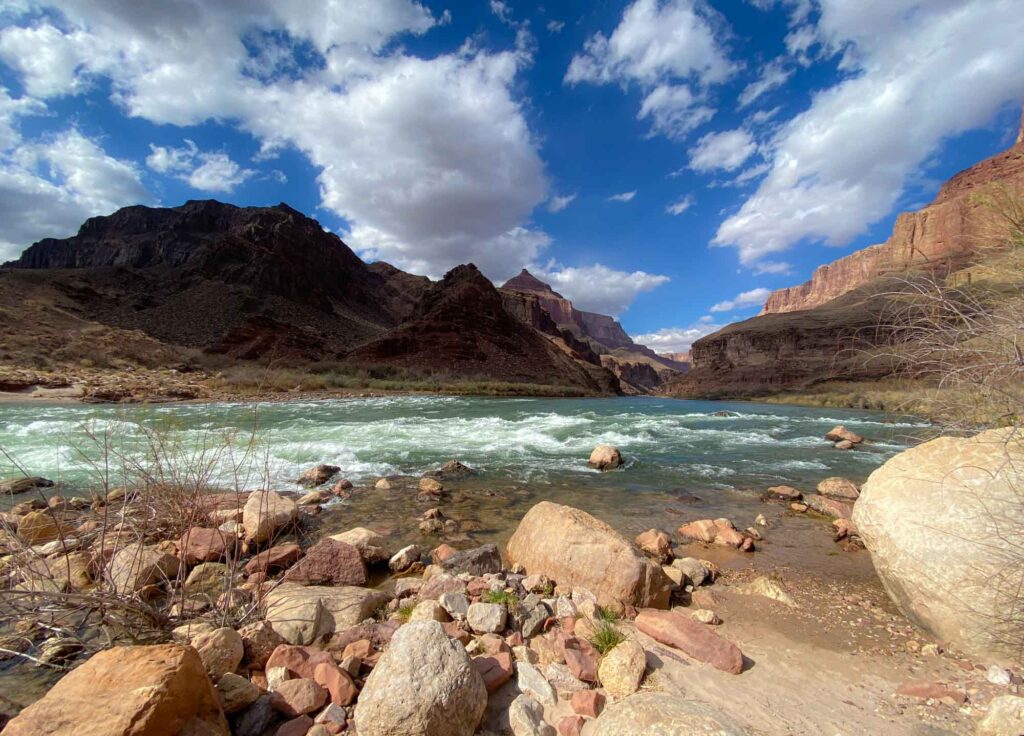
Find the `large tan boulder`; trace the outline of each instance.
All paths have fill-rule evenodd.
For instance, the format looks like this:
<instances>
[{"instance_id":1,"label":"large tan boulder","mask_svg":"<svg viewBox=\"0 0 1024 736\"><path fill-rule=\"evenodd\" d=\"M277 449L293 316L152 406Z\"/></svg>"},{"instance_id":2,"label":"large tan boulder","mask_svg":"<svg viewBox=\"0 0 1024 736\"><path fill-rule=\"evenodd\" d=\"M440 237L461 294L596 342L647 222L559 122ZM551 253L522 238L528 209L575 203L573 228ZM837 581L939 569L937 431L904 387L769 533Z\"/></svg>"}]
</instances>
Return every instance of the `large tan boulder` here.
<instances>
[{"instance_id":1,"label":"large tan boulder","mask_svg":"<svg viewBox=\"0 0 1024 736\"><path fill-rule=\"evenodd\" d=\"M623 461L622 455L618 448L608 445L599 445L594 448L589 459L588 464L590 467L601 470L612 470L622 465Z\"/></svg>"},{"instance_id":2,"label":"large tan boulder","mask_svg":"<svg viewBox=\"0 0 1024 736\"><path fill-rule=\"evenodd\" d=\"M358 550L364 561L368 565L387 563L392 554L384 537L378 533L363 527L357 527L344 532L331 535L331 539L350 544Z\"/></svg>"},{"instance_id":3,"label":"large tan boulder","mask_svg":"<svg viewBox=\"0 0 1024 736\"><path fill-rule=\"evenodd\" d=\"M40 699L21 712L4 730L4 736L173 736L179 734L192 734L196 736L228 736L229 729L216 694L197 652L190 647L174 644L152 646L120 647L100 652L65 676Z\"/></svg>"},{"instance_id":4,"label":"large tan boulder","mask_svg":"<svg viewBox=\"0 0 1024 736\"><path fill-rule=\"evenodd\" d=\"M462 645L448 638L440 623L431 621L409 623L399 629L367 679L355 708L355 725L359 736L473 736L487 706L487 691L484 682Z\"/></svg>"},{"instance_id":5,"label":"large tan boulder","mask_svg":"<svg viewBox=\"0 0 1024 736\"><path fill-rule=\"evenodd\" d=\"M645 558L624 538L609 526L582 510L545 501L537 504L527 512L507 545L507 564L521 564L529 574L543 574L564 586L586 588L595 594L602 605L625 604L641 607L666 608L673 584L658 564Z\"/></svg>"},{"instance_id":6,"label":"large tan boulder","mask_svg":"<svg viewBox=\"0 0 1024 736\"><path fill-rule=\"evenodd\" d=\"M744 736L744 731L704 704L686 700L677 695L664 692L645 692L635 694L607 707L593 725L590 736Z\"/></svg>"},{"instance_id":7,"label":"large tan boulder","mask_svg":"<svg viewBox=\"0 0 1024 736\"><path fill-rule=\"evenodd\" d=\"M282 529L294 522L297 516L297 506L295 502L273 491L259 491L249 495L243 510L243 525L247 538L258 543L269 541Z\"/></svg>"},{"instance_id":8,"label":"large tan boulder","mask_svg":"<svg viewBox=\"0 0 1024 736\"><path fill-rule=\"evenodd\" d=\"M283 583L269 592L264 600L265 610L265 619L286 642L295 645L309 645L333 633L356 625L372 615L378 608L389 600L389 596L383 592L366 588L347 586L337 587L305 586L293 583Z\"/></svg>"},{"instance_id":9,"label":"large tan boulder","mask_svg":"<svg viewBox=\"0 0 1024 736\"><path fill-rule=\"evenodd\" d=\"M933 635L971 653L1019 661L1024 647L1024 605L1020 593L1024 554L1019 543L1024 529L1024 443L1019 430L991 430L969 438L941 437L898 454L873 473L862 488L852 516L887 592L905 615Z\"/></svg>"}]
</instances>

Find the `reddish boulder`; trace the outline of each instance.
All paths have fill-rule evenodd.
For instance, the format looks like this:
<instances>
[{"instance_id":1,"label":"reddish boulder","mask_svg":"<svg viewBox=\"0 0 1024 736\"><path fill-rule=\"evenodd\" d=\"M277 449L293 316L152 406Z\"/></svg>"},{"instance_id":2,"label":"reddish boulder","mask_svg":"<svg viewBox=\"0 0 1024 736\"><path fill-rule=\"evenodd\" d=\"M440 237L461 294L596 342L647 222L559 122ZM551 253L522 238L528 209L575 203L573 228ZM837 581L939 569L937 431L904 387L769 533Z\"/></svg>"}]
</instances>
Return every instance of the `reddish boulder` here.
<instances>
[{"instance_id":1,"label":"reddish boulder","mask_svg":"<svg viewBox=\"0 0 1024 736\"><path fill-rule=\"evenodd\" d=\"M472 663L483 679L488 694L492 694L510 680L513 674L513 659L510 652L499 652L488 656L480 656L473 659Z\"/></svg>"},{"instance_id":2,"label":"reddish boulder","mask_svg":"<svg viewBox=\"0 0 1024 736\"><path fill-rule=\"evenodd\" d=\"M254 556L245 566L244 571L249 575L261 572L270 574L287 568L294 564L302 555L301 548L293 542L274 546Z\"/></svg>"},{"instance_id":3,"label":"reddish boulder","mask_svg":"<svg viewBox=\"0 0 1024 736\"><path fill-rule=\"evenodd\" d=\"M190 566L205 562L217 562L229 556L234 556L235 540L235 535L212 528L194 527L185 532L177 543L180 558L185 564Z\"/></svg>"},{"instance_id":4,"label":"reddish boulder","mask_svg":"<svg viewBox=\"0 0 1024 736\"><path fill-rule=\"evenodd\" d=\"M638 535L635 540L636 544L648 555L660 562L665 562L671 558L671 538L666 532L653 528Z\"/></svg>"},{"instance_id":5,"label":"reddish boulder","mask_svg":"<svg viewBox=\"0 0 1024 736\"><path fill-rule=\"evenodd\" d=\"M706 519L685 524L679 527L677 531L682 536L688 539L709 543L713 542L717 533L717 528L713 520Z\"/></svg>"},{"instance_id":6,"label":"reddish boulder","mask_svg":"<svg viewBox=\"0 0 1024 736\"><path fill-rule=\"evenodd\" d=\"M273 708L288 717L293 718L319 710L327 702L328 692L312 679L301 678L282 681L271 694L271 704Z\"/></svg>"},{"instance_id":7,"label":"reddish boulder","mask_svg":"<svg viewBox=\"0 0 1024 736\"><path fill-rule=\"evenodd\" d=\"M578 715L573 715L564 717L558 722L558 732L559 736L581 736L582 729L586 722L584 718Z\"/></svg>"},{"instance_id":8,"label":"reddish boulder","mask_svg":"<svg viewBox=\"0 0 1024 736\"><path fill-rule=\"evenodd\" d=\"M352 545L327 537L306 551L306 555L288 570L284 576L285 581L306 585L363 586L367 580L366 566L358 549Z\"/></svg>"},{"instance_id":9,"label":"reddish boulder","mask_svg":"<svg viewBox=\"0 0 1024 736\"><path fill-rule=\"evenodd\" d=\"M605 704L605 698L604 694L597 690L584 690L573 693L571 700L571 707L576 714L595 718L599 715Z\"/></svg>"},{"instance_id":10,"label":"reddish boulder","mask_svg":"<svg viewBox=\"0 0 1024 736\"><path fill-rule=\"evenodd\" d=\"M739 648L707 627L676 611L663 611L651 609L644 609L639 612L635 621L637 629L658 641L681 651L690 657L709 664L720 670L738 675L743 669L743 656Z\"/></svg>"},{"instance_id":11,"label":"reddish boulder","mask_svg":"<svg viewBox=\"0 0 1024 736\"><path fill-rule=\"evenodd\" d=\"M341 706L349 705L355 701L358 695L358 689L349 674L333 663L321 662L314 670L313 680L322 687L328 691L332 703Z\"/></svg>"},{"instance_id":12,"label":"reddish boulder","mask_svg":"<svg viewBox=\"0 0 1024 736\"><path fill-rule=\"evenodd\" d=\"M596 649L587 641L574 637L566 637L562 642L562 650L566 665L575 677L585 682L596 683L598 679L598 668L600 656Z\"/></svg>"},{"instance_id":13,"label":"reddish boulder","mask_svg":"<svg viewBox=\"0 0 1024 736\"><path fill-rule=\"evenodd\" d=\"M204 734L208 736L228 736L229 729L217 696L198 653L190 647L176 644L149 646L117 647L98 653L59 680L42 698L23 710L3 730L4 736L84 736L90 734L116 734L120 736L170 736L174 734Z\"/></svg>"},{"instance_id":14,"label":"reddish boulder","mask_svg":"<svg viewBox=\"0 0 1024 736\"><path fill-rule=\"evenodd\" d=\"M266 665L264 669L268 671L276 667L284 667L297 678L313 679L316 668L322 663L333 664L334 660L328 652L311 647L282 644L276 648L266 661Z\"/></svg>"}]
</instances>

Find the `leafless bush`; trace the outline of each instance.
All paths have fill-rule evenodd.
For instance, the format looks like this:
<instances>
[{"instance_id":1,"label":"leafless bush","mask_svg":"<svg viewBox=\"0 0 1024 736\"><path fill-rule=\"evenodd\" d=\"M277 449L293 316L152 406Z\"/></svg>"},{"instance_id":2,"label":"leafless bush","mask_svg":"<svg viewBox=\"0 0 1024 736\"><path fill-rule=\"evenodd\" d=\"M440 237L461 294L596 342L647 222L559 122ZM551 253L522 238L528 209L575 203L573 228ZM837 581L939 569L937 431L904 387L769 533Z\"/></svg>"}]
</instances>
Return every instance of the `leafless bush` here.
<instances>
[{"instance_id":1,"label":"leafless bush","mask_svg":"<svg viewBox=\"0 0 1024 736\"><path fill-rule=\"evenodd\" d=\"M136 425L123 422L99 427L85 426L74 453L88 468L89 481L81 485L90 498L48 497L42 489L13 499L38 508L32 519L47 530L35 537L25 527L27 515L0 515L0 546L7 548L0 564L0 655L16 656L59 668L62 658L79 651L97 651L118 642L144 643L165 639L170 629L198 614L214 625L240 625L256 613L260 600L239 586L242 562L240 554L230 554L203 579L189 578L189 566L177 564L175 540L195 527L216 528L245 505L244 489L266 487L269 476L266 454L258 440L255 410L252 430L237 435L211 432L187 434L151 424ZM27 477L30 472L0 447L5 462ZM227 532L223 536L230 551L234 540Z\"/></svg>"}]
</instances>

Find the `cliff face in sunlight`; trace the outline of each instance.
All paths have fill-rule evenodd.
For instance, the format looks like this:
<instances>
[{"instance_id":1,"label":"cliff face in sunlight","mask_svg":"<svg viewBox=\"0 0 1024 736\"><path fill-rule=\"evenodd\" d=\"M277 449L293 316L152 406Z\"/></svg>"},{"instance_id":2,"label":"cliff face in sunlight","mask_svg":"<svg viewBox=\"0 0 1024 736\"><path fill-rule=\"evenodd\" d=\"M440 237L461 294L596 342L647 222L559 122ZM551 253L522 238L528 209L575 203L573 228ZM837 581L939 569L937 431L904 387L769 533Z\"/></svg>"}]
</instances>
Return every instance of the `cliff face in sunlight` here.
<instances>
[{"instance_id":1,"label":"cliff face in sunlight","mask_svg":"<svg viewBox=\"0 0 1024 736\"><path fill-rule=\"evenodd\" d=\"M1003 152L957 174L944 185L932 203L920 210L899 215L892 234L884 243L868 247L816 269L811 279L803 284L775 291L768 298L762 314L784 313L814 308L857 288L880 276L914 269L948 271L963 265L984 240L986 220L983 206L972 200L972 194L990 184L1024 185L1024 123L1014 146Z\"/></svg>"}]
</instances>

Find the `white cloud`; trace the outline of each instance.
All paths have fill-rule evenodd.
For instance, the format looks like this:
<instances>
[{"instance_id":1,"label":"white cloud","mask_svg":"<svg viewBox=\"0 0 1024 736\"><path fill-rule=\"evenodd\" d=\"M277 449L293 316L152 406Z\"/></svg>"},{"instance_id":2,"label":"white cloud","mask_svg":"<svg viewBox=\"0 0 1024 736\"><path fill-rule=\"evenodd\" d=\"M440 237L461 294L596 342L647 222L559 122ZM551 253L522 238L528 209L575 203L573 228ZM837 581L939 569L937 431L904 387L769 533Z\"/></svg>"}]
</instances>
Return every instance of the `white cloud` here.
<instances>
[{"instance_id":1,"label":"white cloud","mask_svg":"<svg viewBox=\"0 0 1024 736\"><path fill-rule=\"evenodd\" d=\"M601 264L584 267L562 267L554 263L549 263L545 266L530 266L530 270L564 296L571 300L576 307L582 310L617 316L626 310L640 293L647 292L669 282L669 277L638 271L631 272L617 271Z\"/></svg>"},{"instance_id":2,"label":"white cloud","mask_svg":"<svg viewBox=\"0 0 1024 736\"><path fill-rule=\"evenodd\" d=\"M287 145L297 148L317 167L322 206L348 221L350 244L365 256L391 260L398 266L437 277L455 264L472 261L493 277L509 273L538 257L550 238L529 224L529 215L549 195L542 162L516 92L518 71L530 61L520 38L518 50L496 53L481 51L468 42L456 52L424 59L409 55L397 41L404 34L422 34L439 22L421 3L410 0L351 0L341 3L319 0L298 4L259 0L243 3L138 3L133 0L51 0L44 5L58 12L24 17L30 28L11 27L0 32L0 53L27 86L36 85L48 95L73 94L96 80L109 79L114 101L129 114L159 124L196 125L212 119L235 125L259 139L264 158ZM73 59L52 75L13 51L31 30L46 29L39 53ZM206 186L239 177L219 158L201 171L197 182Z\"/></svg>"},{"instance_id":3,"label":"white cloud","mask_svg":"<svg viewBox=\"0 0 1024 736\"><path fill-rule=\"evenodd\" d=\"M559 33L564 29L565 23L561 21L555 20L549 20L546 26L547 29L550 33L555 34Z\"/></svg>"},{"instance_id":4,"label":"white cloud","mask_svg":"<svg viewBox=\"0 0 1024 736\"><path fill-rule=\"evenodd\" d=\"M644 98L637 119L650 119L652 124L651 133L659 133L676 140L684 139L688 133L698 126L710 120L714 115L714 110L708 106L701 103L688 86L664 84L655 87Z\"/></svg>"},{"instance_id":5,"label":"white cloud","mask_svg":"<svg viewBox=\"0 0 1024 736\"><path fill-rule=\"evenodd\" d=\"M511 9L507 3L500 0L490 0L490 6L491 12L499 18L503 22L508 23L512 21Z\"/></svg>"},{"instance_id":6,"label":"white cloud","mask_svg":"<svg viewBox=\"0 0 1024 736\"><path fill-rule=\"evenodd\" d=\"M757 150L757 146L751 135L743 129L708 133L699 139L696 145L689 150L690 167L696 171L705 172L720 170L732 171L743 165Z\"/></svg>"},{"instance_id":7,"label":"white cloud","mask_svg":"<svg viewBox=\"0 0 1024 736\"><path fill-rule=\"evenodd\" d=\"M193 141L185 139L185 146L181 148L150 145L151 153L146 159L146 165L152 170L174 176L198 190L213 192L230 192L255 174L255 170L243 169L226 154L221 152L201 152Z\"/></svg>"},{"instance_id":8,"label":"white cloud","mask_svg":"<svg viewBox=\"0 0 1024 736\"><path fill-rule=\"evenodd\" d=\"M716 27L721 23L710 6L695 0L636 0L624 10L621 21L609 37L599 32L586 41L583 53L573 56L565 76L565 83L637 84L646 94L637 118L652 120L652 131L678 139L713 115L713 110L703 102L703 87L729 78L735 69L716 38Z\"/></svg>"},{"instance_id":9,"label":"white cloud","mask_svg":"<svg viewBox=\"0 0 1024 736\"><path fill-rule=\"evenodd\" d=\"M703 337L719 330L723 326L703 317L699 322L687 327L673 327L663 328L654 332L636 335L632 336L635 342L646 346L658 353L682 353L689 352L694 342Z\"/></svg>"},{"instance_id":10,"label":"white cloud","mask_svg":"<svg viewBox=\"0 0 1024 736\"><path fill-rule=\"evenodd\" d=\"M685 195L680 199L670 204L666 208L666 213L676 216L683 214L686 211L693 205L694 201L691 195Z\"/></svg>"},{"instance_id":11,"label":"white cloud","mask_svg":"<svg viewBox=\"0 0 1024 736\"><path fill-rule=\"evenodd\" d=\"M730 312L736 310L756 306L761 307L771 293L770 289L761 287L740 293L732 299L719 302L710 308L710 311L714 313L721 312Z\"/></svg>"},{"instance_id":12,"label":"white cloud","mask_svg":"<svg viewBox=\"0 0 1024 736\"><path fill-rule=\"evenodd\" d=\"M740 94L738 100L740 110L748 106L768 92L784 85L791 78L793 71L785 67L783 62L778 59L766 65L760 78L749 84Z\"/></svg>"},{"instance_id":13,"label":"white cloud","mask_svg":"<svg viewBox=\"0 0 1024 736\"><path fill-rule=\"evenodd\" d=\"M770 145L772 169L739 211L723 221L714 244L738 248L741 262L749 267L804 240L844 245L893 210L908 181L948 137L987 124L1004 105L1024 100L1024 15L1017 0L982 0L927 2L917 0L859 3L842 0L823 0L815 37L829 53L838 55L845 79L814 97L810 108L783 125Z\"/></svg>"},{"instance_id":14,"label":"white cloud","mask_svg":"<svg viewBox=\"0 0 1024 736\"><path fill-rule=\"evenodd\" d=\"M552 213L557 213L567 208L576 198L578 194L574 193L573 194L561 196L552 196L549 201L547 207L548 211Z\"/></svg>"},{"instance_id":15,"label":"white cloud","mask_svg":"<svg viewBox=\"0 0 1024 736\"><path fill-rule=\"evenodd\" d=\"M109 213L123 206L147 201L151 198L140 180L141 171L132 163L108 156L97 142L72 129L53 137L19 144L0 154L0 261L14 257L33 242L44 237L66 237L74 234L87 217Z\"/></svg>"},{"instance_id":16,"label":"white cloud","mask_svg":"<svg viewBox=\"0 0 1024 736\"><path fill-rule=\"evenodd\" d=\"M611 195L613 196L608 197L608 201L623 202L623 203L632 201L635 197L638 191L634 190Z\"/></svg>"}]
</instances>

